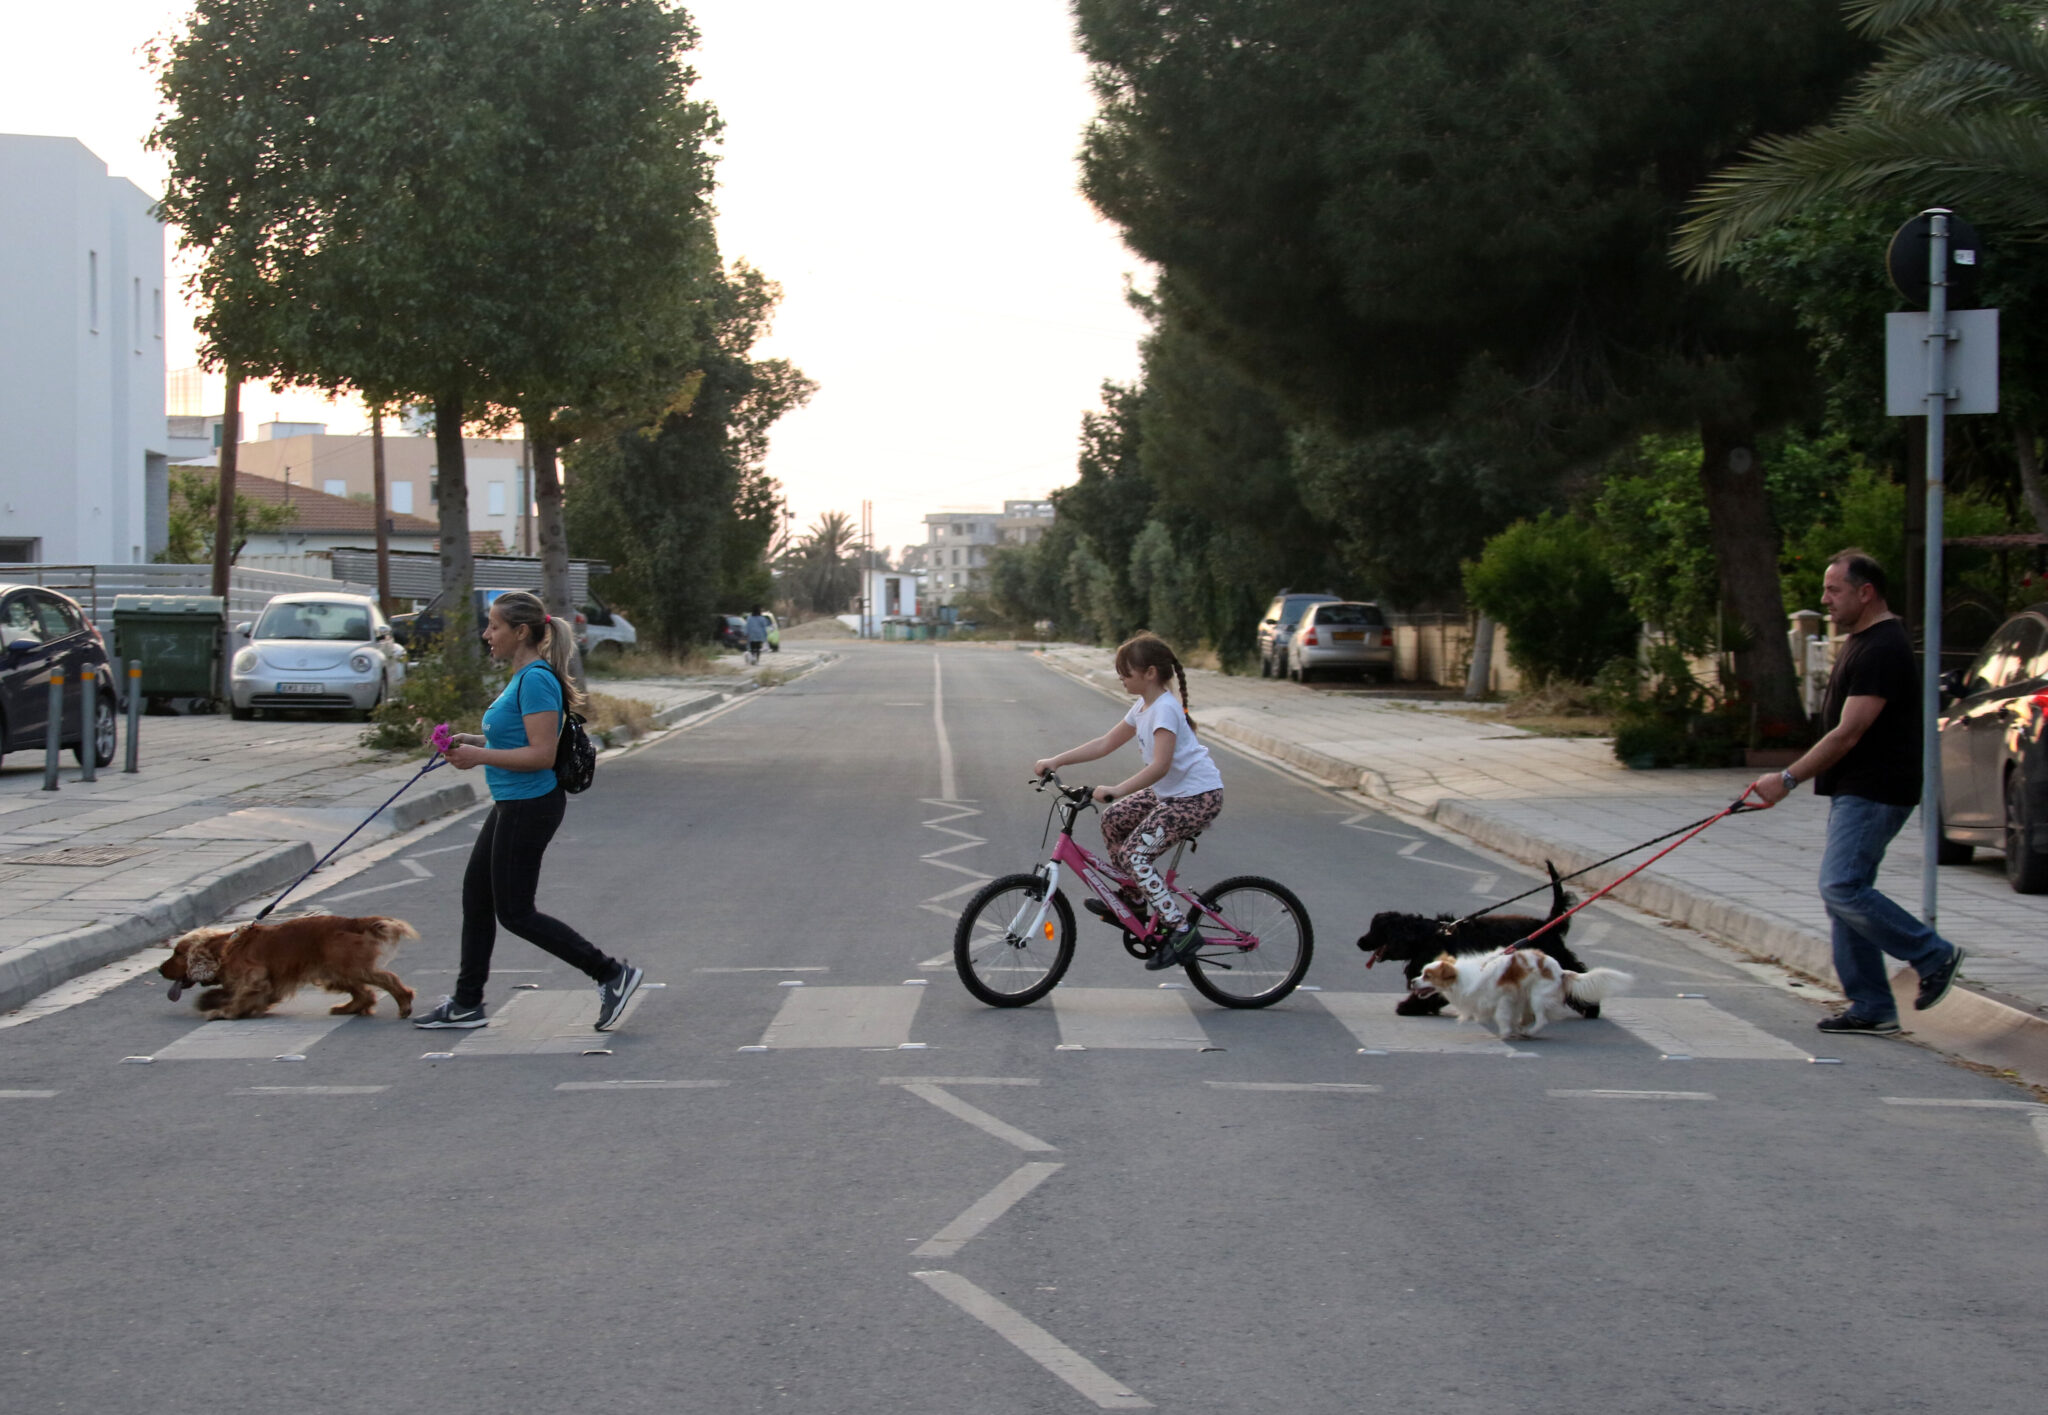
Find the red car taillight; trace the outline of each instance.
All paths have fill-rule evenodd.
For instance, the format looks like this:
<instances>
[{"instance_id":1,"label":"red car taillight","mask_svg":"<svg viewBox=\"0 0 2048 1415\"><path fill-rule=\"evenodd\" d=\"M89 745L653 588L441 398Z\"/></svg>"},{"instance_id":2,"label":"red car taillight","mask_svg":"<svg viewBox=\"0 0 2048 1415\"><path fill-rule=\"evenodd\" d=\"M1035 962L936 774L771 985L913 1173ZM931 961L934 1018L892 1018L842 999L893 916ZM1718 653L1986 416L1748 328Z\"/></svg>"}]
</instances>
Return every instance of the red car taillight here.
<instances>
[{"instance_id":1,"label":"red car taillight","mask_svg":"<svg viewBox=\"0 0 2048 1415\"><path fill-rule=\"evenodd\" d=\"M1311 627L1302 634L1301 643L1305 646L1318 646L1318 641L1315 627Z\"/></svg>"},{"instance_id":2,"label":"red car taillight","mask_svg":"<svg viewBox=\"0 0 2048 1415\"><path fill-rule=\"evenodd\" d=\"M1392 647L1394 642L1394 637L1390 629L1385 629L1382 634L1381 647Z\"/></svg>"}]
</instances>

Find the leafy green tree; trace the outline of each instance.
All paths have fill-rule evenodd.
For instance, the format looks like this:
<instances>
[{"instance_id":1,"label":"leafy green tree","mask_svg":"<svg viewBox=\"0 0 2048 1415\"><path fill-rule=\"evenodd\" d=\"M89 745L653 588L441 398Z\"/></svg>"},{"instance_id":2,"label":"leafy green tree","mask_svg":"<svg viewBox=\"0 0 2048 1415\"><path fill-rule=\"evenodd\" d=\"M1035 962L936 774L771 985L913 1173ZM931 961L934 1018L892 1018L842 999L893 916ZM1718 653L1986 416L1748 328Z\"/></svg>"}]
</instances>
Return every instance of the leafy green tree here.
<instances>
[{"instance_id":1,"label":"leafy green tree","mask_svg":"<svg viewBox=\"0 0 2048 1415\"><path fill-rule=\"evenodd\" d=\"M790 600L816 614L837 614L846 611L848 604L860 591L860 568L855 548L860 535L849 514L835 511L822 514L812 528L787 552L782 563L785 591Z\"/></svg>"},{"instance_id":2,"label":"leafy green tree","mask_svg":"<svg viewBox=\"0 0 2048 1415\"><path fill-rule=\"evenodd\" d=\"M682 376L690 360L688 312L707 267L710 110L685 98L692 76L680 58L696 36L687 16L656 0L377 0L343 6L275 0L197 0L186 29L157 52L166 116L151 140L171 157L163 212L198 256L204 356L282 383L356 389L377 404L418 396L434 406L444 590L465 599L472 574L462 433L468 423L523 409L547 444L557 406L617 396L621 387Z\"/></svg>"},{"instance_id":3,"label":"leafy green tree","mask_svg":"<svg viewBox=\"0 0 2048 1415\"><path fill-rule=\"evenodd\" d=\"M1465 565L1466 590L1474 606L1507 628L1511 661L1537 684L1553 681L1590 682L1610 660L1632 654L1639 626L1627 597L1608 569L1605 549L1595 531L1583 521L1546 512L1535 520L1520 522L1490 540L1480 558Z\"/></svg>"},{"instance_id":4,"label":"leafy green tree","mask_svg":"<svg viewBox=\"0 0 2048 1415\"><path fill-rule=\"evenodd\" d=\"M1410 428L1418 445L1483 440L1489 465L1550 478L1648 430L1696 427L1704 438L1701 477L1724 596L1749 633L1741 673L1766 715L1798 716L1778 594L1775 533L1760 473L1758 433L1807 408L1801 351L1782 321L1729 280L1689 286L1657 261L1697 180L1759 133L1799 126L1828 109L1866 50L1835 21L1832 0L1637 0L1594 7L1567 0L1384 0L1367 6L1333 0L1075 0L1081 44L1093 63L1099 111L1084 148L1084 189L1138 252L1162 266L1194 332L1319 429L1353 440Z\"/></svg>"},{"instance_id":5,"label":"leafy green tree","mask_svg":"<svg viewBox=\"0 0 2048 1415\"><path fill-rule=\"evenodd\" d=\"M219 503L219 479L189 467L170 468L166 547L153 558L158 563L208 563L212 561ZM234 540L230 548L229 564L237 560L250 535L280 530L292 522L290 506L259 502L239 494L234 497Z\"/></svg>"}]
</instances>

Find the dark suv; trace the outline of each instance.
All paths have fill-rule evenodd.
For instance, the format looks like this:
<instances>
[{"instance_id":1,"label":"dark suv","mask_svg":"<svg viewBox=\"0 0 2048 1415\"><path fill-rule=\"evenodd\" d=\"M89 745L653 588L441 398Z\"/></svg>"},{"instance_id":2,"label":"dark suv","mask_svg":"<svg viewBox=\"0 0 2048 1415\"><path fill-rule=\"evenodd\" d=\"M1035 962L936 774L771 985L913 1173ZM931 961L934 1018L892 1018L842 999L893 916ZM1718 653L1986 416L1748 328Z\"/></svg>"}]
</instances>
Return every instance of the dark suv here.
<instances>
[{"instance_id":1,"label":"dark suv","mask_svg":"<svg viewBox=\"0 0 2048 1415\"><path fill-rule=\"evenodd\" d=\"M1979 844L2004 851L2005 873L2015 892L2048 893L2048 601L2012 616L1994 633L1969 667L1943 675L1940 726L1941 778L1939 861L1945 864L1967 863Z\"/></svg>"},{"instance_id":2,"label":"dark suv","mask_svg":"<svg viewBox=\"0 0 2048 1415\"><path fill-rule=\"evenodd\" d=\"M72 748L80 764L92 749L96 766L110 766L115 755L116 684L103 638L75 601L55 591L36 586L0 583L0 754L42 750L46 740L51 675L61 672L64 678L60 743ZM97 680L95 717L89 739L82 722L83 699L82 678L89 671Z\"/></svg>"},{"instance_id":3,"label":"dark suv","mask_svg":"<svg viewBox=\"0 0 2048 1415\"><path fill-rule=\"evenodd\" d=\"M1269 605L1257 628L1256 645L1262 677L1271 677L1284 671L1286 648L1305 608L1315 604L1343 602L1341 597L1328 591L1316 593L1296 592L1283 588Z\"/></svg>"}]
</instances>

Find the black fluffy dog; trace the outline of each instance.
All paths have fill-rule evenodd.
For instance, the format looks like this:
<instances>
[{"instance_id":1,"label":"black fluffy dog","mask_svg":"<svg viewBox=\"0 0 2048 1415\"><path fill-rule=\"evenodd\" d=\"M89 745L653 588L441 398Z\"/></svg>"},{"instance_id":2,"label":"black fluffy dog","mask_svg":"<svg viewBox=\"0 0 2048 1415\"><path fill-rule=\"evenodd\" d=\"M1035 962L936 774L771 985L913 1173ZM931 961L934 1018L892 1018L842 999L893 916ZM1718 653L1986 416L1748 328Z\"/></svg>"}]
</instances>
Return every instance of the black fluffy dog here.
<instances>
[{"instance_id":1,"label":"black fluffy dog","mask_svg":"<svg viewBox=\"0 0 2048 1415\"><path fill-rule=\"evenodd\" d=\"M1546 861L1554 896L1549 916L1541 918L1523 915L1489 915L1457 924L1451 915L1428 916L1390 911L1375 915L1366 934L1357 940L1357 946L1368 953L1367 968L1385 959L1401 961L1410 988L1423 968L1440 956L1485 953L1514 944L1564 913L1572 903L1553 864ZM1567 920L1545 934L1533 945L1575 973L1589 971L1564 942L1571 923ZM1418 997L1412 990L1395 1008L1400 1016L1425 1016L1440 1013L1449 1002L1441 993ZM1599 1017L1599 1005L1567 998L1568 1005L1587 1018Z\"/></svg>"}]
</instances>

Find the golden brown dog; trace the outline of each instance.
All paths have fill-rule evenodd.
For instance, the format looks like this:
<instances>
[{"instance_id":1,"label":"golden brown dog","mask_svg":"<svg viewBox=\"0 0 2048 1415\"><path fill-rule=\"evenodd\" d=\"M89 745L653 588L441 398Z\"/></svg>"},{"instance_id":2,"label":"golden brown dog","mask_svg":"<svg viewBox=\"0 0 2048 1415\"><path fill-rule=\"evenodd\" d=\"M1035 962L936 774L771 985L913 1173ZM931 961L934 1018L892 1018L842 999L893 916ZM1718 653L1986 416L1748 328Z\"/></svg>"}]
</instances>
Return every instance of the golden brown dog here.
<instances>
[{"instance_id":1,"label":"golden brown dog","mask_svg":"<svg viewBox=\"0 0 2048 1415\"><path fill-rule=\"evenodd\" d=\"M333 1014L370 1015L376 1003L372 985L391 994L402 1018L410 1015L414 992L381 965L401 940L419 937L405 921L380 916L352 917L309 915L282 921L196 929L178 938L158 971L172 982L167 996L175 1002L187 986L207 986L195 1005L209 1019L256 1017L309 983L350 997L330 1010Z\"/></svg>"}]
</instances>

